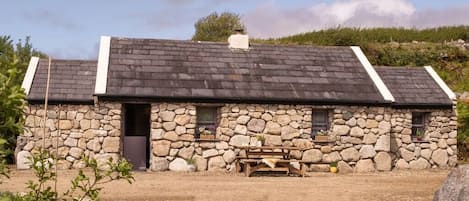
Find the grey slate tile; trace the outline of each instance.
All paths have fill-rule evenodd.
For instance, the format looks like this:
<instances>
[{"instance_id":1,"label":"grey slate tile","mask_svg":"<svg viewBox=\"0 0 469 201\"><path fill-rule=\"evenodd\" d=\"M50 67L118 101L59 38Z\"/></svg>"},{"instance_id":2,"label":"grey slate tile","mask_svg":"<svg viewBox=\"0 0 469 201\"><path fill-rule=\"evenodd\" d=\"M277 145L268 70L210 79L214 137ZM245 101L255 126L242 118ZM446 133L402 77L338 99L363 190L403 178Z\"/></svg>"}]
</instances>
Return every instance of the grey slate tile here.
<instances>
[{"instance_id":1,"label":"grey slate tile","mask_svg":"<svg viewBox=\"0 0 469 201\"><path fill-rule=\"evenodd\" d=\"M97 61L73 60L52 60L51 65L51 73L49 89L49 101L68 102L89 102L93 101L93 97L96 74ZM47 77L48 59L40 59L36 71L32 84L30 92L27 97L27 100L44 100Z\"/></svg>"}]
</instances>

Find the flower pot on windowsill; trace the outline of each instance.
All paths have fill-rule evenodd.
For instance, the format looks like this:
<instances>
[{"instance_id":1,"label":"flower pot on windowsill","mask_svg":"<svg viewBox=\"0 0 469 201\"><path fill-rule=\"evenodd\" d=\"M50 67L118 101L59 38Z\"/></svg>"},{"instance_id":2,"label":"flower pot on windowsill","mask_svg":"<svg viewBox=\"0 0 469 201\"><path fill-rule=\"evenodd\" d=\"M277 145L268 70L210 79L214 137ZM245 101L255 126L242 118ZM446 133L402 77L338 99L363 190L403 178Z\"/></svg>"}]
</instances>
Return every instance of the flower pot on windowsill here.
<instances>
[{"instance_id":1,"label":"flower pot on windowsill","mask_svg":"<svg viewBox=\"0 0 469 201\"><path fill-rule=\"evenodd\" d=\"M328 141L329 140L329 136L325 135L318 135L316 136L315 137L315 141Z\"/></svg>"},{"instance_id":2,"label":"flower pot on windowsill","mask_svg":"<svg viewBox=\"0 0 469 201\"><path fill-rule=\"evenodd\" d=\"M200 134L200 138L198 139L205 140L211 140L215 139L215 135L211 134Z\"/></svg>"}]
</instances>

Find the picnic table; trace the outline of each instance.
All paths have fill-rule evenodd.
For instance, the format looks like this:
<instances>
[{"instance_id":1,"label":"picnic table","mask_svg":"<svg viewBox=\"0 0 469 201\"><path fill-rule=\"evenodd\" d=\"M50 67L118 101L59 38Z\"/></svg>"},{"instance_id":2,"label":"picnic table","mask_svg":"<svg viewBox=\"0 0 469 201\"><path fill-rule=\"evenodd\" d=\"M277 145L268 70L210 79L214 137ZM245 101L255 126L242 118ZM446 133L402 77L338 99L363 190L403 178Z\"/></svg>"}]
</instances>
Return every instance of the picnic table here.
<instances>
[{"instance_id":1,"label":"picnic table","mask_svg":"<svg viewBox=\"0 0 469 201\"><path fill-rule=\"evenodd\" d=\"M290 158L290 152L293 150L302 150L297 147L273 146L239 146L238 148L245 151L245 156L238 156L237 167L238 172L242 167L247 177L251 176L252 173L257 172L286 172L286 174L290 174L290 173L299 175L303 177L305 173L305 166L304 161L293 159ZM298 168L293 165L294 161L298 163L300 167Z\"/></svg>"}]
</instances>

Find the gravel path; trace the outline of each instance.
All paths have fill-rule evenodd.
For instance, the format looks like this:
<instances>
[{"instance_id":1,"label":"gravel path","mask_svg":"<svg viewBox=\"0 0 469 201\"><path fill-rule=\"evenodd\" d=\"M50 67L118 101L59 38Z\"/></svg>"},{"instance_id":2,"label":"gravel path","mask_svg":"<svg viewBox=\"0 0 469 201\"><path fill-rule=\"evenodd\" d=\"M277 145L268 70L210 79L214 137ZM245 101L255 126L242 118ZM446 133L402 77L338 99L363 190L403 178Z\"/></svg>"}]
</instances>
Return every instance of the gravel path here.
<instances>
[{"instance_id":1,"label":"gravel path","mask_svg":"<svg viewBox=\"0 0 469 201\"><path fill-rule=\"evenodd\" d=\"M279 176L259 176L247 178L240 174L235 174L216 172L179 173L171 172L155 173L139 172L135 173L136 182L132 185L125 182L117 182L105 185L101 196L103 200L175 200L179 201L186 200L211 200L215 201L248 200L341 200L432 200L433 194L447 176L450 170L426 170L424 171L399 171L364 174L350 174L346 175L326 173L308 173L306 178ZM20 171L14 170L11 175L11 179L0 185L0 191L9 191L16 192L25 191L26 183L29 179L34 178L31 171ZM69 186L70 180L77 172L73 170L59 171L59 191L63 191Z\"/></svg>"}]
</instances>

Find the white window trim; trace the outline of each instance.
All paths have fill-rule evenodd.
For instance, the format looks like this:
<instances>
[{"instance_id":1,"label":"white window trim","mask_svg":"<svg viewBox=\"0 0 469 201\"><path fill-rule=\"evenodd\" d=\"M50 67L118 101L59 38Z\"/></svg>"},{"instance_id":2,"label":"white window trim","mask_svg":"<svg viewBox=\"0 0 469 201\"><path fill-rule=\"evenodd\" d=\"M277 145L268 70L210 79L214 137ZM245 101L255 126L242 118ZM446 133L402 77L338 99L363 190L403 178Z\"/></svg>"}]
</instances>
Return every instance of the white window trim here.
<instances>
[{"instance_id":1,"label":"white window trim","mask_svg":"<svg viewBox=\"0 0 469 201\"><path fill-rule=\"evenodd\" d=\"M22 87L24 90L26 95L28 95L31 89L33 80L36 72L39 61L39 57L35 57L33 56L30 61L24 78L22 83Z\"/></svg>"},{"instance_id":2,"label":"white window trim","mask_svg":"<svg viewBox=\"0 0 469 201\"><path fill-rule=\"evenodd\" d=\"M435 81L440 87L447 95L451 100L456 100L456 96L455 94L446 84L431 66L424 66L425 69Z\"/></svg>"},{"instance_id":3,"label":"white window trim","mask_svg":"<svg viewBox=\"0 0 469 201\"><path fill-rule=\"evenodd\" d=\"M375 70L362 51L360 47L356 46L352 46L349 48L351 48L372 80L380 93L386 101L394 102L395 100L393 96L378 74Z\"/></svg>"},{"instance_id":4,"label":"white window trim","mask_svg":"<svg viewBox=\"0 0 469 201\"><path fill-rule=\"evenodd\" d=\"M95 94L106 94L107 78L109 63L110 47L111 37L109 36L101 36L100 41L99 55L97 65L96 81L95 86Z\"/></svg>"}]
</instances>

